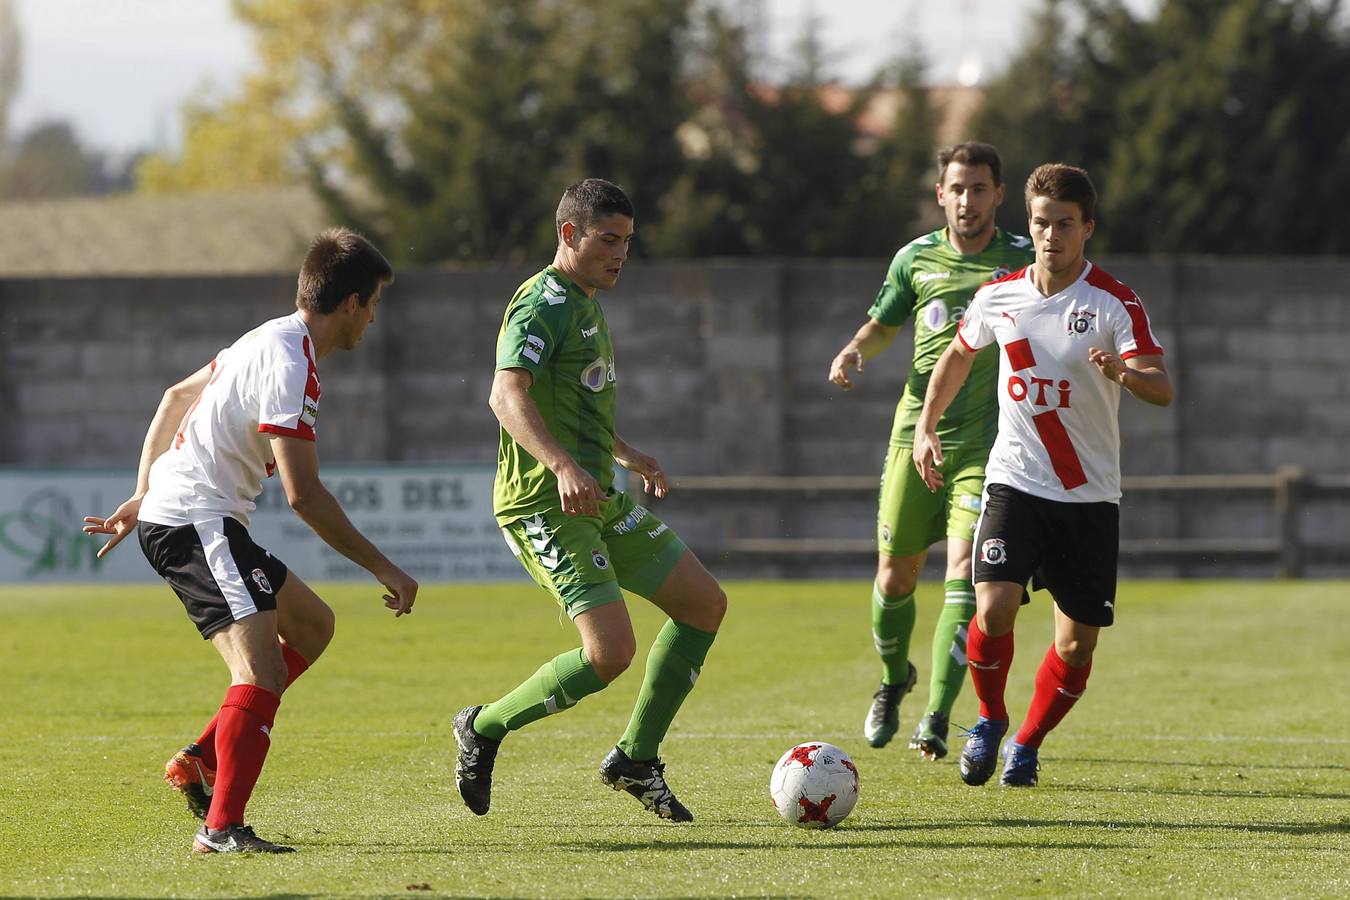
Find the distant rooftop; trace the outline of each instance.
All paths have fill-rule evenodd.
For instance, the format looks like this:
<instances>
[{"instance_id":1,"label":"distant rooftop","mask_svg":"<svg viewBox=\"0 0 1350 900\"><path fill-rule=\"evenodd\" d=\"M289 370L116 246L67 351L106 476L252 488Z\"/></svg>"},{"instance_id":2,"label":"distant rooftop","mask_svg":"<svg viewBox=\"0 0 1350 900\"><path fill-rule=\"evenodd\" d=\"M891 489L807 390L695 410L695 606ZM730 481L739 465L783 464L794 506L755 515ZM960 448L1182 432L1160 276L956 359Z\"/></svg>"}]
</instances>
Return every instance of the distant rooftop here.
<instances>
[{"instance_id":1,"label":"distant rooftop","mask_svg":"<svg viewBox=\"0 0 1350 900\"><path fill-rule=\"evenodd\" d=\"M258 192L161 196L119 195L42 201L0 202L0 277L171 274L234 274L278 271L293 272L314 234L327 225L320 202L305 188L289 188Z\"/></svg>"}]
</instances>

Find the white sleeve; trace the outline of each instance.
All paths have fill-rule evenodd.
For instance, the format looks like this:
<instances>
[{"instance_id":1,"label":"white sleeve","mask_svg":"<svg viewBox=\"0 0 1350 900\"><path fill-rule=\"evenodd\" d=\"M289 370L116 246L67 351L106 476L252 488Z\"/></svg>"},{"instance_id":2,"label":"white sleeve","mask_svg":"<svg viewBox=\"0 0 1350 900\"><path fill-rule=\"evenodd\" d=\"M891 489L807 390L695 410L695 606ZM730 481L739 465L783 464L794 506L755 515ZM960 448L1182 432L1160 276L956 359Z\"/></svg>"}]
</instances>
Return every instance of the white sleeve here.
<instances>
[{"instance_id":1,"label":"white sleeve","mask_svg":"<svg viewBox=\"0 0 1350 900\"><path fill-rule=\"evenodd\" d=\"M286 364L271 370L263 381L259 395L258 431L314 441L320 389L317 373L312 364L302 359L300 364Z\"/></svg>"},{"instance_id":2,"label":"white sleeve","mask_svg":"<svg viewBox=\"0 0 1350 900\"><path fill-rule=\"evenodd\" d=\"M968 350L977 351L995 342L994 331L989 327L986 316L987 296L982 289L976 293L966 308L957 331L957 338Z\"/></svg>"}]
</instances>

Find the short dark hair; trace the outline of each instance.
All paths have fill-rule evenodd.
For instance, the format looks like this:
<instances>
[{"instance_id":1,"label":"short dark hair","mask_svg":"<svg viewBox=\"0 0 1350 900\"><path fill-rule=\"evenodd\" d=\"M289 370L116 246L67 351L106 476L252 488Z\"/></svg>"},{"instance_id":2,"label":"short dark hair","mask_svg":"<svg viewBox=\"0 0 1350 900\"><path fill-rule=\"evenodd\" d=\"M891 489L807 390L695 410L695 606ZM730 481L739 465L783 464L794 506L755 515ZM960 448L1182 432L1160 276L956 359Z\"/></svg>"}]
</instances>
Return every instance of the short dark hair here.
<instances>
[{"instance_id":1,"label":"short dark hair","mask_svg":"<svg viewBox=\"0 0 1350 900\"><path fill-rule=\"evenodd\" d=\"M1097 194L1094 185L1085 169L1062 163L1046 163L1037 167L1028 178L1025 189L1025 198L1029 214L1031 201L1036 197L1046 197L1055 201L1076 203L1079 207L1084 222L1094 221Z\"/></svg>"},{"instance_id":2,"label":"short dark hair","mask_svg":"<svg viewBox=\"0 0 1350 900\"><path fill-rule=\"evenodd\" d=\"M623 190L611 182L597 178L588 178L570 185L565 191L556 212L555 221L558 238L561 242L563 223L570 221L584 232L599 219L612 214L621 214L631 219L635 217L633 205Z\"/></svg>"},{"instance_id":3,"label":"short dark hair","mask_svg":"<svg viewBox=\"0 0 1350 900\"><path fill-rule=\"evenodd\" d=\"M937 157L940 183L945 180L945 174L950 163L955 162L968 166L985 165L989 167L996 187L1002 184L1001 169L1001 159L997 150L993 145L979 142L963 142L940 150Z\"/></svg>"},{"instance_id":4,"label":"short dark hair","mask_svg":"<svg viewBox=\"0 0 1350 900\"><path fill-rule=\"evenodd\" d=\"M296 301L296 308L329 315L351 294L358 293L362 307L367 304L381 284L391 283L394 279L393 267L374 245L360 234L345 228L331 228L320 233L310 245L299 274Z\"/></svg>"}]
</instances>

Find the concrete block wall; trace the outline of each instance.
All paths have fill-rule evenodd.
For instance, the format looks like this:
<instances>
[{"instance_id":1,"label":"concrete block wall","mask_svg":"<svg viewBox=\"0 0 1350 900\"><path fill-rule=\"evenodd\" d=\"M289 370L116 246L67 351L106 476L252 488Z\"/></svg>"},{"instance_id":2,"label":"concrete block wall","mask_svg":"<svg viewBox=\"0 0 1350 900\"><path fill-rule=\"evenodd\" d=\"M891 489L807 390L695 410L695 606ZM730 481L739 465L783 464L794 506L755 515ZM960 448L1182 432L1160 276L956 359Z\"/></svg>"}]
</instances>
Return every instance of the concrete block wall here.
<instances>
[{"instance_id":1,"label":"concrete block wall","mask_svg":"<svg viewBox=\"0 0 1350 900\"><path fill-rule=\"evenodd\" d=\"M912 347L905 331L846 394L825 382L830 358L862 322L883 275L886 261L704 261L653 263L632 262L615 291L600 296L616 339L620 433L679 475L738 474L877 475ZM1178 387L1178 403L1164 411L1124 397L1121 410L1125 474L1268 472L1287 463L1325 474L1350 470L1350 260L1107 259L1103 266L1137 290L1145 302ZM0 466L134 466L146 426L164 388L201 365L250 326L292 309L293 273L217 277L26 279L0 281ZM497 332L505 302L533 268L479 270L421 269L401 273L358 351L335 353L320 363L324 394L319 426L322 458L333 462L495 460L497 427L487 405ZM875 515L871 496L801 507L765 497L726 511L668 506L673 525L688 522L691 543L714 543L727 535L868 537ZM1209 494L1201 499L1126 498L1126 536L1248 536L1272 533L1273 507ZM1331 512L1308 518L1320 531Z\"/></svg>"}]
</instances>

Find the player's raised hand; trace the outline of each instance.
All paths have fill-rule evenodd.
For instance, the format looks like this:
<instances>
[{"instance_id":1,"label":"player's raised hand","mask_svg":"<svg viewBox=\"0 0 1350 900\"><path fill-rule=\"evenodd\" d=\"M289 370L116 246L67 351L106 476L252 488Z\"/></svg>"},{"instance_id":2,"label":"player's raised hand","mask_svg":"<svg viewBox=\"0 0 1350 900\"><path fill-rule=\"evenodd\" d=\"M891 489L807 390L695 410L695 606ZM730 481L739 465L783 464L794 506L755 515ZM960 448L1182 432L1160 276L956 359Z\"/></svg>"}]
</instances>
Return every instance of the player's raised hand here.
<instances>
[{"instance_id":1,"label":"player's raised hand","mask_svg":"<svg viewBox=\"0 0 1350 900\"><path fill-rule=\"evenodd\" d=\"M419 586L417 581L409 576L399 568L391 564L387 570L381 572L378 579L385 587L388 592L383 597L386 607L395 611L395 618L411 613Z\"/></svg>"},{"instance_id":2,"label":"player's raised hand","mask_svg":"<svg viewBox=\"0 0 1350 900\"><path fill-rule=\"evenodd\" d=\"M860 349L855 346L850 345L840 352L831 363L829 375L829 381L845 390L851 389L853 384L848 374L849 368L855 368L860 375L864 367L863 355Z\"/></svg>"},{"instance_id":3,"label":"player's raised hand","mask_svg":"<svg viewBox=\"0 0 1350 900\"><path fill-rule=\"evenodd\" d=\"M136 527L142 497L132 497L125 501L108 517L85 516L82 530L86 535L105 534L112 536L97 552L96 557L101 559L121 542Z\"/></svg>"},{"instance_id":4,"label":"player's raised hand","mask_svg":"<svg viewBox=\"0 0 1350 900\"><path fill-rule=\"evenodd\" d=\"M931 492L935 492L945 484L940 468L944 464L940 443L935 434L931 432L916 432L913 448L913 462L917 471Z\"/></svg>"},{"instance_id":5,"label":"player's raised hand","mask_svg":"<svg viewBox=\"0 0 1350 900\"><path fill-rule=\"evenodd\" d=\"M1125 364L1118 356L1092 346L1088 352L1089 361L1096 365L1104 377L1113 382L1121 384L1127 368Z\"/></svg>"},{"instance_id":6,"label":"player's raised hand","mask_svg":"<svg viewBox=\"0 0 1350 900\"><path fill-rule=\"evenodd\" d=\"M567 464L557 474L558 490L563 512L568 515L598 516L601 493L600 487L596 479L574 462L569 459Z\"/></svg>"}]
</instances>

